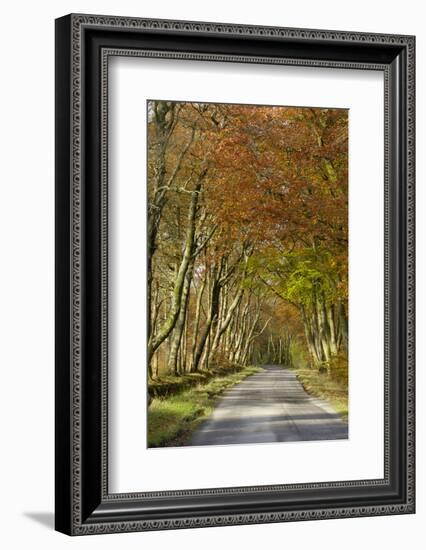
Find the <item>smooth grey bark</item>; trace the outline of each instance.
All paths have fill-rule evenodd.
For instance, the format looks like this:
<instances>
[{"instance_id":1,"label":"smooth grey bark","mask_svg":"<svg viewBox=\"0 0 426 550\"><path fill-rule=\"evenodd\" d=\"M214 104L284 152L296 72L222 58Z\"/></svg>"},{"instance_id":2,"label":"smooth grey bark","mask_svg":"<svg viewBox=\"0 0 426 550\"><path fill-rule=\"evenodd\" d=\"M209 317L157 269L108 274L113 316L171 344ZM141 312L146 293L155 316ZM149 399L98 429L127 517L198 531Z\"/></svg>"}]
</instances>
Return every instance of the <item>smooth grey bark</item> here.
<instances>
[{"instance_id":1,"label":"smooth grey bark","mask_svg":"<svg viewBox=\"0 0 426 550\"><path fill-rule=\"evenodd\" d=\"M148 209L147 238L147 289L148 323L148 342L152 338L152 316L151 293L153 272L152 263L157 246L157 236L163 211L168 199L168 194L173 185L180 170L183 160L192 144L195 134L195 126L191 130L191 134L186 144L181 151L169 176L167 174L167 155L169 143L178 119L177 107L175 103L164 101L155 101L150 104L154 125L154 142L152 146L155 150L155 160L153 169L154 175L153 179L152 192L149 198Z\"/></svg>"},{"instance_id":2,"label":"smooth grey bark","mask_svg":"<svg viewBox=\"0 0 426 550\"><path fill-rule=\"evenodd\" d=\"M194 324L192 341L191 350L191 356L190 371L194 370L193 369L194 359L195 355L199 331L200 320L201 304L207 280L207 274L203 279L197 296L195 317Z\"/></svg>"},{"instance_id":3,"label":"smooth grey bark","mask_svg":"<svg viewBox=\"0 0 426 550\"><path fill-rule=\"evenodd\" d=\"M186 274L191 263L194 259L196 215L202 181L207 171L203 171L198 178L197 182L191 194L184 248L182 259L175 279L170 310L167 318L156 335L152 335L148 342L148 364L153 354L169 335L174 328L177 321L182 303L182 295Z\"/></svg>"},{"instance_id":4,"label":"smooth grey bark","mask_svg":"<svg viewBox=\"0 0 426 550\"><path fill-rule=\"evenodd\" d=\"M195 350L193 361L191 367L191 372L197 372L199 369L201 360L207 339L210 333L211 328L217 318L219 307L219 301L220 289L219 278L215 272L213 276L211 291L210 306L208 314L204 328L201 334Z\"/></svg>"},{"instance_id":5,"label":"smooth grey bark","mask_svg":"<svg viewBox=\"0 0 426 550\"><path fill-rule=\"evenodd\" d=\"M168 370L178 376L178 353L180 349L187 311L191 284L193 273L194 262L192 261L186 273L181 297L181 305L174 329L172 335L168 360Z\"/></svg>"},{"instance_id":6,"label":"smooth grey bark","mask_svg":"<svg viewBox=\"0 0 426 550\"><path fill-rule=\"evenodd\" d=\"M217 351L219 344L221 338L224 333L229 325L234 313L240 302L244 292L244 288L242 286L237 292L228 310L225 318L219 322L217 330L210 351L210 359L214 356Z\"/></svg>"}]
</instances>

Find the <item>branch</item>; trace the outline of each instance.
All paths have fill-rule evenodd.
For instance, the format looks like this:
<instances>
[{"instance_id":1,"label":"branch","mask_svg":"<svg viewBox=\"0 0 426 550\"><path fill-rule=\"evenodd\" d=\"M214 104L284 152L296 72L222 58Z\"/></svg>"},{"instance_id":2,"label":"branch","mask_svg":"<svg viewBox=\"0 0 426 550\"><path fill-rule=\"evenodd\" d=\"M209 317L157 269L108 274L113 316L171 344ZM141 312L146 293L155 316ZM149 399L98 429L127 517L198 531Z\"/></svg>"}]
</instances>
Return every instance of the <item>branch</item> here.
<instances>
[{"instance_id":1,"label":"branch","mask_svg":"<svg viewBox=\"0 0 426 550\"><path fill-rule=\"evenodd\" d=\"M182 163L183 158L192 144L195 134L195 126L193 126L190 138L188 142L184 148L181 152L179 156L174 170L169 179L167 183L167 187L170 188L179 170Z\"/></svg>"},{"instance_id":2,"label":"branch","mask_svg":"<svg viewBox=\"0 0 426 550\"><path fill-rule=\"evenodd\" d=\"M196 248L192 256L194 258L199 255L199 254L206 246L211 239L217 228L217 226L214 226L210 232L205 238L203 242L199 245Z\"/></svg>"},{"instance_id":3,"label":"branch","mask_svg":"<svg viewBox=\"0 0 426 550\"><path fill-rule=\"evenodd\" d=\"M270 321L271 321L272 317L268 318L263 327L258 334L255 335L250 338L249 342L250 342L256 338L257 338L263 333Z\"/></svg>"},{"instance_id":4,"label":"branch","mask_svg":"<svg viewBox=\"0 0 426 550\"><path fill-rule=\"evenodd\" d=\"M262 276L258 275L259 279L277 296L282 300L285 302L289 303L299 310L299 306L295 303L288 299L283 297L280 293L273 288L273 286L268 283Z\"/></svg>"}]
</instances>

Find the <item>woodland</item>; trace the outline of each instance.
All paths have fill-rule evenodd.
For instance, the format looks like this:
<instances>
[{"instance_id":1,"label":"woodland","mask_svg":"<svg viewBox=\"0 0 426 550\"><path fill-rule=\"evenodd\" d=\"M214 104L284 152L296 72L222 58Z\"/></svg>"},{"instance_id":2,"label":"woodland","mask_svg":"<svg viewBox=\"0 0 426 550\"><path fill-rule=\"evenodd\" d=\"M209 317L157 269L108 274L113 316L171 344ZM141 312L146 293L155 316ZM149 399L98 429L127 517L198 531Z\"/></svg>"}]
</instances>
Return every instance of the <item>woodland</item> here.
<instances>
[{"instance_id":1,"label":"woodland","mask_svg":"<svg viewBox=\"0 0 426 550\"><path fill-rule=\"evenodd\" d=\"M148 130L148 344L148 381L151 394L166 396L172 386L179 387L179 380L188 381L203 373L209 378L250 366L274 364L307 369L347 381L348 359L348 111L344 109L177 102L154 100L147 103Z\"/></svg>"}]
</instances>

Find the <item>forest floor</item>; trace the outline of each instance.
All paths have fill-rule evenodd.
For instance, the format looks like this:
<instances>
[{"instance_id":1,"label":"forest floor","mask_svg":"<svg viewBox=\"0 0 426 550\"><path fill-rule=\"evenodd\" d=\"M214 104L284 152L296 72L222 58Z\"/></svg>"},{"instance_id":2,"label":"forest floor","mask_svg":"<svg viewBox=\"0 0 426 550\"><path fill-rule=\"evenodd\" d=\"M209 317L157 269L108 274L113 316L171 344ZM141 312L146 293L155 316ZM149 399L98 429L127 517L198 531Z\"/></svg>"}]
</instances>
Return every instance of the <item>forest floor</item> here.
<instances>
[{"instance_id":1,"label":"forest floor","mask_svg":"<svg viewBox=\"0 0 426 550\"><path fill-rule=\"evenodd\" d=\"M320 373L318 370L309 368L295 368L294 371L298 379L307 393L315 397L323 399L329 403L343 421L348 422L348 388L347 377L337 376L333 376L333 373Z\"/></svg>"},{"instance_id":2,"label":"forest floor","mask_svg":"<svg viewBox=\"0 0 426 550\"><path fill-rule=\"evenodd\" d=\"M193 433L199 425L211 415L223 392L242 381L247 377L263 370L259 367L250 366L237 370L233 370L229 373L224 369L219 370L216 377L197 380L197 384L173 395L154 397L148 410L148 447L182 446L188 444ZM162 383L157 383L158 387Z\"/></svg>"}]
</instances>

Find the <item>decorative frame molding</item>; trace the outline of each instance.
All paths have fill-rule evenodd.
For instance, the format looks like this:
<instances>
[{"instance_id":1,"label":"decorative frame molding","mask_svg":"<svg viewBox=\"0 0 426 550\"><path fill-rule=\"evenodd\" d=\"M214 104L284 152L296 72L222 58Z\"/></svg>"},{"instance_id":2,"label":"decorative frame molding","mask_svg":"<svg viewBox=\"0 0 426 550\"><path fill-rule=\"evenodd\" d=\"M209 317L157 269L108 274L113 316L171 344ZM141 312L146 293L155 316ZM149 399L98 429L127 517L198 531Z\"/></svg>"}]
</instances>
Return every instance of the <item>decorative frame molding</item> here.
<instances>
[{"instance_id":1,"label":"decorative frame molding","mask_svg":"<svg viewBox=\"0 0 426 550\"><path fill-rule=\"evenodd\" d=\"M72 535L304 520L409 513L414 513L414 234L415 37L329 31L85 15L69 15L56 21L56 417L56 529ZM107 216L108 174L107 130L108 118L108 58L116 55L253 63L265 63L384 71L385 81L385 387L384 479L371 480L147 493L108 494L107 442L108 366L107 340L108 290ZM172 503L177 497L188 499L187 509L180 511Z\"/></svg>"}]
</instances>

